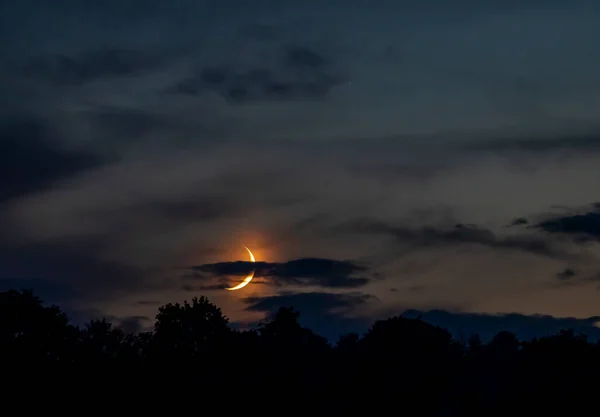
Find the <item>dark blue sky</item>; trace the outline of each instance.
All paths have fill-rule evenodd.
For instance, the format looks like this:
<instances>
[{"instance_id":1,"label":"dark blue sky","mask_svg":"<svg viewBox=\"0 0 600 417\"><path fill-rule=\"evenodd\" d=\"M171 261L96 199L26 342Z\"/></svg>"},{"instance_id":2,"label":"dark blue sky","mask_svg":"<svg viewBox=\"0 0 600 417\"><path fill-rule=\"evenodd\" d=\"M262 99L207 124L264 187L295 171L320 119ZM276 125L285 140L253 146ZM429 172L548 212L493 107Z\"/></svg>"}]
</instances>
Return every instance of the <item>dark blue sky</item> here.
<instances>
[{"instance_id":1,"label":"dark blue sky","mask_svg":"<svg viewBox=\"0 0 600 417\"><path fill-rule=\"evenodd\" d=\"M93 2L20 0L0 3L0 174L4 177L0 189L0 288L34 286L46 299L60 303L80 320L104 313L132 329L148 325L159 304L205 294L239 325L259 320L279 305L297 305L306 320L326 334L363 329L371 320L413 309L431 312L424 317L463 331L466 327L486 334L507 326L525 337L565 326L596 331L600 246L600 163L600 60L596 44L600 34L600 3L589 1L442 1L355 1L274 1L142 0ZM263 264L254 282L236 293L221 290L223 283L234 283L249 265L229 263L245 259L246 244Z\"/></svg>"}]
</instances>

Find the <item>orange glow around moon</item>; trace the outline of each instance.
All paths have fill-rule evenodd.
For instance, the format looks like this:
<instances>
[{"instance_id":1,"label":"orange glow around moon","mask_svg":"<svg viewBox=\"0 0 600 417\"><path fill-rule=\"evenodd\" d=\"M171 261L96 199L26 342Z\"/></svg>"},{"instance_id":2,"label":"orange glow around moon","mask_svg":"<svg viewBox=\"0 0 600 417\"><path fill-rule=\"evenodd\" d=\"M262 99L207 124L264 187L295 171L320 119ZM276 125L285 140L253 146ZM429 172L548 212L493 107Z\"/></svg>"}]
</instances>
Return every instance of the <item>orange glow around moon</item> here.
<instances>
[{"instance_id":1,"label":"orange glow around moon","mask_svg":"<svg viewBox=\"0 0 600 417\"><path fill-rule=\"evenodd\" d=\"M255 270L253 270L250 274L246 276L244 280L239 284L233 287L225 288L225 289L230 291L237 290L243 288L251 282L254 276ZM256 262L255 258L253 254L250 250L250 249L245 246L244 246L247 251L248 251L250 258L251 262Z\"/></svg>"}]
</instances>

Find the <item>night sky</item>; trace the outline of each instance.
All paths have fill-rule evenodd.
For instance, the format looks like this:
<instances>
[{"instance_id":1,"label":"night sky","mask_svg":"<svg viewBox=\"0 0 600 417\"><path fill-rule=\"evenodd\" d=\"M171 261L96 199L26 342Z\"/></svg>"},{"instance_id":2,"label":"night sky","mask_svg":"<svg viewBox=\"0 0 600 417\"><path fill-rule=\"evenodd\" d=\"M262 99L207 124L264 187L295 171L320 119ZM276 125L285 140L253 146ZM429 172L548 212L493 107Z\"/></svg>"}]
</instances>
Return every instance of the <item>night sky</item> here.
<instances>
[{"instance_id":1,"label":"night sky","mask_svg":"<svg viewBox=\"0 0 600 417\"><path fill-rule=\"evenodd\" d=\"M132 332L151 327L159 305L205 295L240 328L251 326L281 306L295 305L303 323L333 340L340 333L365 331L374 320L407 312L466 336L476 330L485 338L504 328L526 338L572 327L599 338L600 298L600 2L542 0L301 1L165 0L43 1L0 1L0 284L0 290L32 288L47 302L60 304L77 323L104 315ZM254 265L257 278L239 292L222 290L240 281ZM244 244L254 252L258 263L250 266Z\"/></svg>"}]
</instances>

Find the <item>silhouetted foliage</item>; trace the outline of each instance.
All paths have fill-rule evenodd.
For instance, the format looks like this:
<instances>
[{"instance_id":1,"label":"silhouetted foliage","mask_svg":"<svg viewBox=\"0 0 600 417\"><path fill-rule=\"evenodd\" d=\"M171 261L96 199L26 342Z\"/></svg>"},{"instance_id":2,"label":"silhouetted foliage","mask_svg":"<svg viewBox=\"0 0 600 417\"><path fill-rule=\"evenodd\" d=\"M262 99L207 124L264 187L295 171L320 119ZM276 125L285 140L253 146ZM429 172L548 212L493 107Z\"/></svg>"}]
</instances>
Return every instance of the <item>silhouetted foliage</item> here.
<instances>
[{"instance_id":1,"label":"silhouetted foliage","mask_svg":"<svg viewBox=\"0 0 600 417\"><path fill-rule=\"evenodd\" d=\"M104 319L92 321L81 327L72 326L63 312L57 306L46 306L30 291L7 291L0 294L0 370L5 381L30 390L48 390L55 384L63 390L98 392L89 387L101 387L124 399L135 400L140 398L133 390L144 392L152 403L176 400L179 405L186 399L203 407L219 405L232 412L236 406L249 412L258 408L263 416L304 413L341 415L360 412L428 416L491 416L528 412L536 415L567 410L571 414L594 406L600 360L600 344L588 342L586 336L566 329L553 336L521 342L511 332L501 331L486 344L475 333L466 341L456 341L449 332L419 319L395 317L375 322L364 335L350 334L340 337L335 346L300 323L300 314L291 307L281 308L255 329L244 331L233 330L219 308L203 296L181 304L167 304L159 308L153 331L130 335Z\"/></svg>"},{"instance_id":2,"label":"silhouetted foliage","mask_svg":"<svg viewBox=\"0 0 600 417\"><path fill-rule=\"evenodd\" d=\"M483 344L479 335L479 334L476 333L471 335L468 341L468 348L470 352L475 353L473 354L480 353L482 350Z\"/></svg>"},{"instance_id":3,"label":"silhouetted foliage","mask_svg":"<svg viewBox=\"0 0 600 417\"><path fill-rule=\"evenodd\" d=\"M283 356L305 352L311 353L320 352L325 352L329 347L327 340L320 336L316 335L309 329L302 327L298 321L300 313L291 308L282 307L278 310L273 319L262 323L259 329L259 333L264 344L264 348L272 355Z\"/></svg>"},{"instance_id":4,"label":"silhouetted foliage","mask_svg":"<svg viewBox=\"0 0 600 417\"><path fill-rule=\"evenodd\" d=\"M73 360L76 338L75 329L68 325L67 316L56 306L44 307L40 299L33 295L32 291L26 290L19 292L11 290L7 292L0 293L0 357L4 359L2 363L2 369L19 368L25 365L44 366L68 364Z\"/></svg>"},{"instance_id":5,"label":"silhouetted foliage","mask_svg":"<svg viewBox=\"0 0 600 417\"><path fill-rule=\"evenodd\" d=\"M222 314L221 309L210 303L206 297L192 298L192 304L185 301L182 305L178 303L165 305L159 308L154 327L154 346L156 353L163 356L168 355L174 359L196 357L209 354L214 354L224 347L231 332L228 326L228 319Z\"/></svg>"}]
</instances>

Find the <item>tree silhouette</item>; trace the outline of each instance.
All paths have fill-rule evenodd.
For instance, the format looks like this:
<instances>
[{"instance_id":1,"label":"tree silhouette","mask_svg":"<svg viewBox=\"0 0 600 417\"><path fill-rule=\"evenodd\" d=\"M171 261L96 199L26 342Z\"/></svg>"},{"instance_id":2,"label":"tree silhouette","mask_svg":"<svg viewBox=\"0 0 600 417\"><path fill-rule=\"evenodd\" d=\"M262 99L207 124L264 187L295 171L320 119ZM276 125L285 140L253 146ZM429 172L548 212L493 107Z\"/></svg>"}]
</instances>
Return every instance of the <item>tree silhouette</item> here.
<instances>
[{"instance_id":1,"label":"tree silhouette","mask_svg":"<svg viewBox=\"0 0 600 417\"><path fill-rule=\"evenodd\" d=\"M400 356L404 358L410 357L412 360L421 357L447 353L450 349L452 339L452 335L447 331L441 328L429 324L419 319L410 319L402 317L393 317L386 320L382 320L377 322L372 326L364 337L362 341L368 347L369 351L376 352L382 355Z\"/></svg>"},{"instance_id":2,"label":"tree silhouette","mask_svg":"<svg viewBox=\"0 0 600 417\"><path fill-rule=\"evenodd\" d=\"M468 341L468 348L471 353L476 354L481 352L483 348L483 344L479 335L479 334L475 333L470 336L470 337Z\"/></svg>"},{"instance_id":3,"label":"tree silhouette","mask_svg":"<svg viewBox=\"0 0 600 417\"><path fill-rule=\"evenodd\" d=\"M351 334L340 337L334 348L322 337L301 325L299 312L290 307L282 307L253 330L231 330L226 316L205 297L194 298L189 302L167 304L159 308L153 331L128 335L105 319L94 320L79 328L70 325L67 317L57 306L46 306L30 291L10 291L0 293L0 370L5 381L28 392L45 392L53 386L46 375L58 375L66 381L55 385L70 393L99 384L126 399L137 399L131 393L134 388L151 396L153 403L163 399L188 400L206 407L221 406L233 412L235 406L259 408L263 415L279 415L283 412L345 414L356 413L358 409L374 414L396 410L401 414L416 414L426 416L457 416L502 415L526 412L537 415L561 411L573 414L576 407L587 408L594 406L598 385L595 381L600 369L600 345L589 341L586 336L567 329L551 336L521 342L511 332L501 331L486 344L475 334L465 343L460 343L447 331L423 320L395 317L375 322L364 335Z\"/></svg>"},{"instance_id":4,"label":"tree silhouette","mask_svg":"<svg viewBox=\"0 0 600 417\"><path fill-rule=\"evenodd\" d=\"M220 308L209 302L207 298L203 297L193 298L191 303L186 301L182 304L177 303L173 304L169 303L159 308L154 327L154 342L155 352L163 357L175 357L185 360L211 353L215 354L226 346L231 331L228 325L228 318L224 316Z\"/></svg>"},{"instance_id":5,"label":"tree silhouette","mask_svg":"<svg viewBox=\"0 0 600 417\"><path fill-rule=\"evenodd\" d=\"M451 357L453 353L452 336L448 331L430 324L420 319L411 319L398 316L376 322L369 330L360 342L367 352L367 356L370 367L368 374L372 382L385 375L375 386L376 391L392 394L399 391L404 393L403 400L408 403L416 400L423 391L428 392L430 399L429 403L419 405L422 411L433 412L438 409L445 400L445 392L450 386L452 371L451 366L452 362Z\"/></svg>"},{"instance_id":6,"label":"tree silhouette","mask_svg":"<svg viewBox=\"0 0 600 417\"><path fill-rule=\"evenodd\" d=\"M487 346L487 349L494 359L501 361L504 361L512 359L516 356L520 348L520 342L514 333L506 331L501 331L495 335L491 341Z\"/></svg>"},{"instance_id":7,"label":"tree silhouette","mask_svg":"<svg viewBox=\"0 0 600 417\"><path fill-rule=\"evenodd\" d=\"M127 351L130 347L125 334L121 329L115 327L105 319L93 320L85 325L84 329L80 332L81 347L80 352L86 362L104 366L117 362L122 357L126 357Z\"/></svg>"},{"instance_id":8,"label":"tree silhouette","mask_svg":"<svg viewBox=\"0 0 600 417\"><path fill-rule=\"evenodd\" d=\"M360 335L357 333L351 333L340 336L336 344L336 351L342 353L351 354L355 354L357 351L360 339Z\"/></svg>"},{"instance_id":9,"label":"tree silhouette","mask_svg":"<svg viewBox=\"0 0 600 417\"><path fill-rule=\"evenodd\" d=\"M293 307L281 307L276 313L273 319L263 322L259 328L259 332L267 349L274 353L281 353L299 350L313 352L325 351L328 347L328 343L326 339L313 333L310 329L305 328L300 325L299 320L300 313L295 311Z\"/></svg>"},{"instance_id":10,"label":"tree silhouette","mask_svg":"<svg viewBox=\"0 0 600 417\"><path fill-rule=\"evenodd\" d=\"M54 366L69 365L72 360L72 349L74 348L77 335L76 329L68 324L68 317L56 306L43 307L41 299L33 295L33 291L27 289L20 292L12 290L7 292L0 293L0 362L5 370L11 368L20 367L25 364L39 366Z\"/></svg>"}]
</instances>

